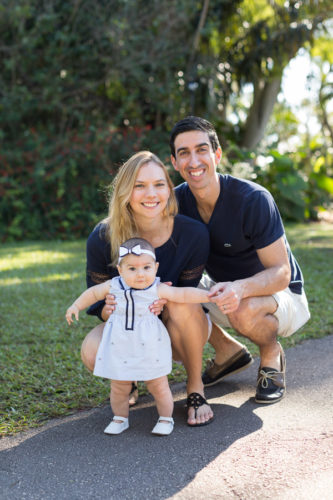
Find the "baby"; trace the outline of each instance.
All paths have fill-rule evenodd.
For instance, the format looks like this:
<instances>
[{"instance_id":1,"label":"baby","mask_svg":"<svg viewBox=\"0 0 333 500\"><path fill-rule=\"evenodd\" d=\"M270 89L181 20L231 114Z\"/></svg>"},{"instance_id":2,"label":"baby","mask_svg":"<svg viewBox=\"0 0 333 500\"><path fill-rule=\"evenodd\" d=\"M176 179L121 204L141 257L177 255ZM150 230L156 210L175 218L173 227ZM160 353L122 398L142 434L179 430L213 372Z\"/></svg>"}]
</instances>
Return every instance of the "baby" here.
<instances>
[{"instance_id":1,"label":"baby","mask_svg":"<svg viewBox=\"0 0 333 500\"><path fill-rule=\"evenodd\" d=\"M172 417L173 409L173 400L167 376L172 371L172 356L170 339L167 331L161 320L149 311L148 306L157 299L161 298L180 303L209 303L208 291L190 287L174 287L161 283L156 276L158 268L154 248L146 240L139 238L131 238L120 246L118 265L119 276L84 291L67 310L66 315L67 322L71 325L73 314L78 321L80 311L103 299L110 293L116 297L117 307L106 323L96 358L94 375L111 379L110 400L114 418L104 431L107 434L119 434L128 428L129 402L128 397L132 387L132 381L145 381L147 388L154 398L156 403L159 419L151 433L159 435L168 435L173 431L174 422Z\"/></svg>"}]
</instances>

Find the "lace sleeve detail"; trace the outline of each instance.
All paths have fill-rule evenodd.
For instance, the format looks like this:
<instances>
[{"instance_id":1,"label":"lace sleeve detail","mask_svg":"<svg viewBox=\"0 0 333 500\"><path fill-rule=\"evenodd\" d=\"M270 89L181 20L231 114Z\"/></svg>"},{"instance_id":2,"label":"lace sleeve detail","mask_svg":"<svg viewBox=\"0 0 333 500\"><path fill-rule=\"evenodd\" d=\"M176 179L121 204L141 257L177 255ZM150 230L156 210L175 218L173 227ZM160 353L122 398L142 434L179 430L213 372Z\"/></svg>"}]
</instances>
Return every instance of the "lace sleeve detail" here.
<instances>
[{"instance_id":1,"label":"lace sleeve detail","mask_svg":"<svg viewBox=\"0 0 333 500\"><path fill-rule=\"evenodd\" d=\"M87 275L94 284L100 284L110 279L110 276L106 274L98 273L93 271L87 270Z\"/></svg>"},{"instance_id":2,"label":"lace sleeve detail","mask_svg":"<svg viewBox=\"0 0 333 500\"><path fill-rule=\"evenodd\" d=\"M180 275L180 281L184 283L186 286L190 286L189 282L196 281L200 281L202 274L204 270L205 266L204 264L201 265L196 267L190 270L184 270Z\"/></svg>"}]
</instances>

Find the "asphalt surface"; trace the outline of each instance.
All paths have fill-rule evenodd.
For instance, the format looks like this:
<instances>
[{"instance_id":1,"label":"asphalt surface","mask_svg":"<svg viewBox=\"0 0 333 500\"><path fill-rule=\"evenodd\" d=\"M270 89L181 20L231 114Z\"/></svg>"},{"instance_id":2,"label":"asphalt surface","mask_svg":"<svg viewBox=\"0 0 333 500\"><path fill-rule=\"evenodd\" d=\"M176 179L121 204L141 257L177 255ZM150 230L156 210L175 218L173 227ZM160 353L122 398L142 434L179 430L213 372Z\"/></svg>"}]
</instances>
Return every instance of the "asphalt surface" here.
<instances>
[{"instance_id":1,"label":"asphalt surface","mask_svg":"<svg viewBox=\"0 0 333 500\"><path fill-rule=\"evenodd\" d=\"M215 413L215 419L210 425L198 428L188 428L185 417L185 388L183 384L173 386L175 401L175 430L169 437L158 437L150 434L157 417L156 410L150 397L146 397L130 412L130 429L118 436L105 436L102 431L111 419L111 409L107 407L79 413L71 417L55 420L43 427L0 440L0 500L37 499L110 499L114 500L141 499L264 499L331 500L333 496L333 377L332 373L333 335L319 340L310 340L286 351L287 367L287 395L280 403L273 405L257 405L253 399L258 360L247 370L228 379L206 390L206 395Z\"/></svg>"}]
</instances>

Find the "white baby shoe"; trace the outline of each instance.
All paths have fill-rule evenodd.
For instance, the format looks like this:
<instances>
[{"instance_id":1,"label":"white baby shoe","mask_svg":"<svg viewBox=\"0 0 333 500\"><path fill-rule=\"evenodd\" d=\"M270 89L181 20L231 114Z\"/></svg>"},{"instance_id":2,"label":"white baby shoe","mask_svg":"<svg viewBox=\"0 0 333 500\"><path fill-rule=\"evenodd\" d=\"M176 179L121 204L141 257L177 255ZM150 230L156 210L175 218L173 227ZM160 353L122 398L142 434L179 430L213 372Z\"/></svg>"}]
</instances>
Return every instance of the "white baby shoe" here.
<instances>
[{"instance_id":1,"label":"white baby shoe","mask_svg":"<svg viewBox=\"0 0 333 500\"><path fill-rule=\"evenodd\" d=\"M129 428L129 424L128 419L120 416L114 416L113 419L109 425L104 429L104 433L114 435L122 433L124 431ZM117 420L121 421L120 423L115 421Z\"/></svg>"},{"instance_id":2,"label":"white baby shoe","mask_svg":"<svg viewBox=\"0 0 333 500\"><path fill-rule=\"evenodd\" d=\"M162 436L171 434L173 430L174 425L174 421L172 417L159 417L157 424L155 426L152 431L153 434Z\"/></svg>"}]
</instances>

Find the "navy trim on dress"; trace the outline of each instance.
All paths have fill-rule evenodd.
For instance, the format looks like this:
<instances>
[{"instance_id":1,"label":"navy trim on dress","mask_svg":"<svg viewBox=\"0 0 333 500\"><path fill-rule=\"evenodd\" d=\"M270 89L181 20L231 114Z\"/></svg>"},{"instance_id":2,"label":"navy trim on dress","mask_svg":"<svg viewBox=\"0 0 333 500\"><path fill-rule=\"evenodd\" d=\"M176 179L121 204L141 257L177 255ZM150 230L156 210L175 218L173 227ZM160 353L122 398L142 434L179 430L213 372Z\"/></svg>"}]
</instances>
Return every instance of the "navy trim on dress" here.
<instances>
[{"instance_id":1,"label":"navy trim on dress","mask_svg":"<svg viewBox=\"0 0 333 500\"><path fill-rule=\"evenodd\" d=\"M126 330L134 331L134 326L135 308L134 301L131 288L126 290L124 286L120 277L119 278L119 283L121 288L124 292L124 295L126 302L125 327Z\"/></svg>"},{"instance_id":2,"label":"navy trim on dress","mask_svg":"<svg viewBox=\"0 0 333 500\"><path fill-rule=\"evenodd\" d=\"M134 301L131 288L129 289L124 291L124 293L126 301L126 312L125 329L128 330L134 330L134 322L135 310Z\"/></svg>"}]
</instances>

